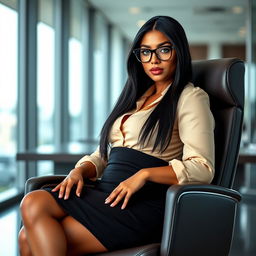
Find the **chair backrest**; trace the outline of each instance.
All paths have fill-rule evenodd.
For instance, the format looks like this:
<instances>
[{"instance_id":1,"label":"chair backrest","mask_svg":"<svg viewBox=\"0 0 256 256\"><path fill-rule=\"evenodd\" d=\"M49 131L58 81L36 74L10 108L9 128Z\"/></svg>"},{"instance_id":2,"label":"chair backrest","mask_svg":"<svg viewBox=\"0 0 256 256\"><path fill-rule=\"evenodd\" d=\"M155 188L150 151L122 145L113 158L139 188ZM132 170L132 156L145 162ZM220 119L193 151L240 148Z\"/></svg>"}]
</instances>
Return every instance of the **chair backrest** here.
<instances>
[{"instance_id":1,"label":"chair backrest","mask_svg":"<svg viewBox=\"0 0 256 256\"><path fill-rule=\"evenodd\" d=\"M235 58L225 58L221 59L192 61L193 77L192 81L195 86L199 86L207 92L210 98L210 106L215 119L215 176L212 184L218 185L229 188L232 188L236 170L240 144L242 129L244 101L244 62Z\"/></svg>"}]
</instances>

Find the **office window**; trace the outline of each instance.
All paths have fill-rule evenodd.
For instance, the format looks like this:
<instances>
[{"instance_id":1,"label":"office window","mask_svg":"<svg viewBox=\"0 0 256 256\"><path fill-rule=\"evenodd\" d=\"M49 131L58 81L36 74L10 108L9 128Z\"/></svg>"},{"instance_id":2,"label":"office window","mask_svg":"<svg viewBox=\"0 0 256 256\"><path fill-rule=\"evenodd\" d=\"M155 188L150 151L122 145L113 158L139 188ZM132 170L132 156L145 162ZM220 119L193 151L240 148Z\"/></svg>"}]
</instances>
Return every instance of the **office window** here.
<instances>
[{"instance_id":1,"label":"office window","mask_svg":"<svg viewBox=\"0 0 256 256\"><path fill-rule=\"evenodd\" d=\"M83 1L77 0L79 1L71 1L70 16L70 29L69 46L68 44L69 52L69 106L70 136L69 134L70 141L75 142L84 140L86 131L85 130L87 120L84 118L85 108L85 91L87 87L86 79L87 73L86 61L88 54L86 52L87 46L88 34L85 34L87 30L87 12L86 5Z\"/></svg>"},{"instance_id":2,"label":"office window","mask_svg":"<svg viewBox=\"0 0 256 256\"><path fill-rule=\"evenodd\" d=\"M96 12L94 16L94 26L93 48L91 49L93 52L93 85L89 85L93 87L93 120L93 138L97 140L99 137L100 131L109 111L108 108L108 97L109 93L108 74L107 75L108 67L108 58L107 60L108 52L108 28L107 23L103 16L100 13Z\"/></svg>"},{"instance_id":3,"label":"office window","mask_svg":"<svg viewBox=\"0 0 256 256\"><path fill-rule=\"evenodd\" d=\"M1 72L0 79L0 202L16 193L17 176L17 171L15 159L17 148L17 113L16 109L17 105L17 79L18 71L17 73L18 57L18 14L16 8L15 10L16 1L12 1L11 5L7 6L0 3L0 57L0 68Z\"/></svg>"},{"instance_id":4,"label":"office window","mask_svg":"<svg viewBox=\"0 0 256 256\"><path fill-rule=\"evenodd\" d=\"M47 145L53 145L54 141L54 121L53 117L54 113L54 92L55 88L54 84L55 76L55 67L54 69L55 61L55 40L54 17L54 0L40 0L39 3L38 9L39 18L37 26L37 96L38 118L38 146ZM53 169L51 162L42 161L38 163L38 171L39 175L45 174L51 172Z\"/></svg>"},{"instance_id":5,"label":"office window","mask_svg":"<svg viewBox=\"0 0 256 256\"><path fill-rule=\"evenodd\" d=\"M124 50L122 46L123 46L123 42L122 37L118 29L114 27L111 30L111 79L110 77L111 85L111 91L110 89L111 95L111 107L112 109L117 100L124 85L123 82L123 64L124 66L123 59L123 55L124 56L123 52Z\"/></svg>"},{"instance_id":6,"label":"office window","mask_svg":"<svg viewBox=\"0 0 256 256\"><path fill-rule=\"evenodd\" d=\"M122 57L122 64L123 66L122 71L123 69L122 75L122 80L124 85L128 77L127 70L127 61L129 52L131 48L131 42L127 39L123 37L122 42L122 47L123 51L122 52L123 56Z\"/></svg>"},{"instance_id":7,"label":"office window","mask_svg":"<svg viewBox=\"0 0 256 256\"><path fill-rule=\"evenodd\" d=\"M251 47L252 53L251 51L252 57L251 73L250 80L251 78L250 87L251 85L250 89L251 101L250 99L251 105L251 142L255 144L256 144L256 85L255 87L256 81L256 32L255 34L256 26L256 3L255 1L251 1L252 5L252 10L251 21L252 25L251 30Z\"/></svg>"}]
</instances>

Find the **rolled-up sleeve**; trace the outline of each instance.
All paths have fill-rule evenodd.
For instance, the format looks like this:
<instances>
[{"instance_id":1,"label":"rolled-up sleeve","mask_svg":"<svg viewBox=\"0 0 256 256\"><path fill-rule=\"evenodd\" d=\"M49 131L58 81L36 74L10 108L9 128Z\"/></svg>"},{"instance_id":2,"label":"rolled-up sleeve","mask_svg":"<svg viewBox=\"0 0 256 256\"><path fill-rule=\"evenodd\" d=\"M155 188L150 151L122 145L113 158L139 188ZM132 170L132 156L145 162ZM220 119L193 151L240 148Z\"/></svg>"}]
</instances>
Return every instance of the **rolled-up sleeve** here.
<instances>
[{"instance_id":1,"label":"rolled-up sleeve","mask_svg":"<svg viewBox=\"0 0 256 256\"><path fill-rule=\"evenodd\" d=\"M177 116L179 135L183 145L183 154L181 160L175 159L171 160L169 163L172 167L180 184L192 182L209 183L211 182L214 176L214 119L210 109L209 98L205 91L198 87L194 87L180 97L177 108Z\"/></svg>"},{"instance_id":2,"label":"rolled-up sleeve","mask_svg":"<svg viewBox=\"0 0 256 256\"><path fill-rule=\"evenodd\" d=\"M97 149L91 154L90 155L86 155L79 160L76 164L75 167L79 167L80 166L86 162L90 162L95 166L97 175L96 178L97 178L101 177L104 170L106 166L106 161L101 158L99 150L99 147L97 147Z\"/></svg>"}]
</instances>

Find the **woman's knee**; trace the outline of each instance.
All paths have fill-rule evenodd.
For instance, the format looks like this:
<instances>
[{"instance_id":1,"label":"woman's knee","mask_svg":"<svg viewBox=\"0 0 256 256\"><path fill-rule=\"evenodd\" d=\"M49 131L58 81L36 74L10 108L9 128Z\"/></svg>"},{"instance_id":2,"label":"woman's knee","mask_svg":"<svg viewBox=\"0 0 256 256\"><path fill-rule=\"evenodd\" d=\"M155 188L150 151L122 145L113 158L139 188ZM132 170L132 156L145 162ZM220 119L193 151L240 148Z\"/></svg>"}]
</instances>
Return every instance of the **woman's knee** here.
<instances>
[{"instance_id":1,"label":"woman's knee","mask_svg":"<svg viewBox=\"0 0 256 256\"><path fill-rule=\"evenodd\" d=\"M24 197L21 202L20 207L22 217L24 222L26 222L29 220L33 222L34 221L34 217L42 210L42 199L41 192L37 191L33 191L26 195ZM22 234L24 233L23 231Z\"/></svg>"},{"instance_id":2,"label":"woman's knee","mask_svg":"<svg viewBox=\"0 0 256 256\"><path fill-rule=\"evenodd\" d=\"M43 214L52 214L52 213L56 207L54 207L55 200L54 202L54 200L48 192L43 190L38 190L29 193L23 198L20 205L21 213L23 220L25 225L30 223L34 223L39 216Z\"/></svg>"}]
</instances>

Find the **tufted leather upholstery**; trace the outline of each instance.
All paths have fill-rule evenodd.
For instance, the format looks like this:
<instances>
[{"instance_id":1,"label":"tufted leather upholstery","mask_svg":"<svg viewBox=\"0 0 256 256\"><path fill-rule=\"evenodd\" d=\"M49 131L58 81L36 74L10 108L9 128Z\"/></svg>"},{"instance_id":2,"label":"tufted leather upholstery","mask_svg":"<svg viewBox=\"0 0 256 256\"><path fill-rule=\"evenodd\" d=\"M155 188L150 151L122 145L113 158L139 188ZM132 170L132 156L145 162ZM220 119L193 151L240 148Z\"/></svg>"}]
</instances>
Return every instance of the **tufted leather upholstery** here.
<instances>
[{"instance_id":1,"label":"tufted leather upholstery","mask_svg":"<svg viewBox=\"0 0 256 256\"><path fill-rule=\"evenodd\" d=\"M192 82L197 86L201 87L209 94L211 107L215 120L216 125L215 130L215 145L216 149L215 172L215 177L211 185L201 184L173 185L167 191L163 234L161 243L157 244L151 244L133 248L111 252L96 254L98 256L130 256L134 255L139 256L165 256L169 255L174 256L227 256L229 252L231 244L237 203L240 201L241 197L239 193L231 189L235 175L241 135L243 118L244 94L244 63L238 59L229 59L203 60L193 62L193 78ZM42 177L32 178L27 181L26 186L25 193L41 187L46 184L57 183L61 181L65 176L52 176L50 177Z\"/></svg>"}]
</instances>

